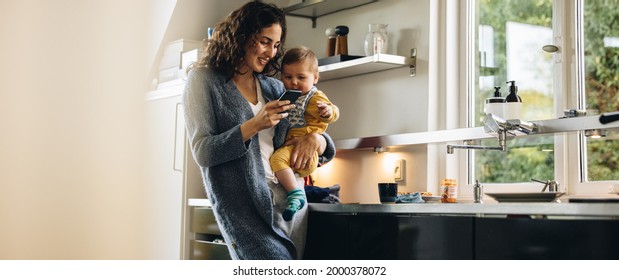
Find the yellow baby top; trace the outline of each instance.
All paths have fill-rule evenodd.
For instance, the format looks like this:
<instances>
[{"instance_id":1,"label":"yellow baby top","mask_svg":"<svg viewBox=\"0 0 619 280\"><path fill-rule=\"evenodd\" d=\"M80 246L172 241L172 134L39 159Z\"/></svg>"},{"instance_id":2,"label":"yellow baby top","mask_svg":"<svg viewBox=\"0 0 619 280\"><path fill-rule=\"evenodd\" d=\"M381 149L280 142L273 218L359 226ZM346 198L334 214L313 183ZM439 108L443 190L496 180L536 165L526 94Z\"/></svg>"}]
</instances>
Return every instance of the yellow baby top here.
<instances>
[{"instance_id":1,"label":"yellow baby top","mask_svg":"<svg viewBox=\"0 0 619 280\"><path fill-rule=\"evenodd\" d=\"M306 94L301 96L295 103L296 107L290 110L287 118L291 125L287 133L286 140L297 136L302 136L312 132L321 133L325 132L329 123L335 122L339 117L339 108L330 102L326 95L314 87ZM284 146L275 151L271 157L270 162L273 172L279 171L283 169L290 168L290 155L294 146ZM318 154L316 151L310 160L310 167L305 170L293 170L302 177L309 175L317 168L318 162ZM320 100L329 106L331 106L332 112L331 116L327 118L320 117L317 104Z\"/></svg>"},{"instance_id":2,"label":"yellow baby top","mask_svg":"<svg viewBox=\"0 0 619 280\"><path fill-rule=\"evenodd\" d=\"M298 136L302 136L313 132L321 134L326 131L328 124L336 121L339 117L339 108L331 102L328 98L322 91L318 90L314 87L309 93L300 97L295 104L296 108L290 110L288 118L291 124L291 126L287 133L286 139ZM324 118L319 115L317 104L319 101L323 102L332 108L332 115L328 118ZM306 101L308 97L310 101Z\"/></svg>"}]
</instances>

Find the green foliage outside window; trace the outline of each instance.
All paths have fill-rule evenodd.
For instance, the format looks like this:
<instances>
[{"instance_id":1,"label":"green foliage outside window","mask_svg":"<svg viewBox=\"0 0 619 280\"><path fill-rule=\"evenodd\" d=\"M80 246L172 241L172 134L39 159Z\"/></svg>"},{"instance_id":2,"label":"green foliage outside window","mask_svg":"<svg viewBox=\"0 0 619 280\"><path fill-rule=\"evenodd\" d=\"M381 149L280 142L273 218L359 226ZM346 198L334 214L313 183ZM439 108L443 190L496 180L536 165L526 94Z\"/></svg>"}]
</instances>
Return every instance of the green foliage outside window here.
<instances>
[{"instance_id":1,"label":"green foliage outside window","mask_svg":"<svg viewBox=\"0 0 619 280\"><path fill-rule=\"evenodd\" d=\"M585 69L586 106L601 113L606 112L619 111L619 47L609 47L604 44L604 38L614 38L619 41L619 0L584 0ZM475 152L475 178L483 182L497 183L524 182L534 178L545 180L554 178L554 152L544 152L553 149L553 136L533 136L514 139L508 142L509 153L490 151ZM507 66L506 49L506 22L510 21L552 28L552 0L479 0L477 4L478 25L492 26L494 33L494 65L499 69L495 73L495 81L502 83L507 80L506 73ZM618 131L609 131L609 137L599 140L587 140L587 161L588 181L619 180L619 142L615 140ZM523 119L536 120L553 118L553 112L548 113L547 108L553 107L553 96L538 92L522 90L518 93L523 99ZM479 126L483 117L483 101L492 95L493 89L486 89L479 93L476 101L477 115L475 125ZM497 139L482 140L483 145L497 146Z\"/></svg>"},{"instance_id":2,"label":"green foliage outside window","mask_svg":"<svg viewBox=\"0 0 619 280\"><path fill-rule=\"evenodd\" d=\"M545 180L554 178L554 165L553 140L552 136L532 136L512 139L508 141L508 153L493 151L475 151L475 178L483 182L494 183L527 182L534 178ZM552 0L531 0L527 1L517 0L482 0L477 2L478 7L479 25L492 26L494 33L494 64L498 69L494 79L498 86L502 86L504 97L506 86L503 84L511 78L507 76L506 33L506 22L510 21L551 28L552 24ZM531 120L552 119L553 95L530 90L521 90L517 93L523 98L523 119ZM493 88L480 92L477 103L477 120L476 125L481 125L484 117L483 106L484 100L493 94ZM495 138L481 141L481 145L494 146L499 144ZM521 85L527 81L516 81Z\"/></svg>"},{"instance_id":3,"label":"green foliage outside window","mask_svg":"<svg viewBox=\"0 0 619 280\"><path fill-rule=\"evenodd\" d=\"M609 47L604 44L604 38L614 38L619 41L619 0L586 0L584 7L585 60L586 78L585 83L587 96L586 101L587 108L595 110L601 113L619 111L619 98L617 94L619 87L619 46ZM588 140L587 151L588 180L592 181L607 180L619 180L619 141L614 140L617 132L610 132L609 137L598 140Z\"/></svg>"}]
</instances>

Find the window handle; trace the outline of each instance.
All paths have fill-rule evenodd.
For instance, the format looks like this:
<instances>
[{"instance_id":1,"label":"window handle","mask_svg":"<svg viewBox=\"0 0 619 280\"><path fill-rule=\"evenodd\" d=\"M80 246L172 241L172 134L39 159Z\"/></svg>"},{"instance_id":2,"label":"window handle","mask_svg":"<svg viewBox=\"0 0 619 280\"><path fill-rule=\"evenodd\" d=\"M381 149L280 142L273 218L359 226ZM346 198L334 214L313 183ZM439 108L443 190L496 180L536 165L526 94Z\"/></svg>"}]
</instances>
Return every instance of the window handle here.
<instances>
[{"instance_id":1,"label":"window handle","mask_svg":"<svg viewBox=\"0 0 619 280\"><path fill-rule=\"evenodd\" d=\"M559 52L559 47L555 45L544 45L542 48L543 51L550 53L554 53Z\"/></svg>"}]
</instances>

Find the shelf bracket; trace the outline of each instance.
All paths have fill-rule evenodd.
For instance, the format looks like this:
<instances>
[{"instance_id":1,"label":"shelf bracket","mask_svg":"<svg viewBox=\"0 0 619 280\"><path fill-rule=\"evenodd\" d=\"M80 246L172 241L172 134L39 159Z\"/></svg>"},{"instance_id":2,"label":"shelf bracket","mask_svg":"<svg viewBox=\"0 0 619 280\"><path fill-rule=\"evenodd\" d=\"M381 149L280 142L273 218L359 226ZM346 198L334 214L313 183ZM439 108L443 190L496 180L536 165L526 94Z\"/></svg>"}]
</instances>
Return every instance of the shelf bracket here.
<instances>
[{"instance_id":1,"label":"shelf bracket","mask_svg":"<svg viewBox=\"0 0 619 280\"><path fill-rule=\"evenodd\" d=\"M412 77L416 76L416 60L417 52L416 48L412 48L410 54L411 61L410 68L410 76Z\"/></svg>"}]
</instances>

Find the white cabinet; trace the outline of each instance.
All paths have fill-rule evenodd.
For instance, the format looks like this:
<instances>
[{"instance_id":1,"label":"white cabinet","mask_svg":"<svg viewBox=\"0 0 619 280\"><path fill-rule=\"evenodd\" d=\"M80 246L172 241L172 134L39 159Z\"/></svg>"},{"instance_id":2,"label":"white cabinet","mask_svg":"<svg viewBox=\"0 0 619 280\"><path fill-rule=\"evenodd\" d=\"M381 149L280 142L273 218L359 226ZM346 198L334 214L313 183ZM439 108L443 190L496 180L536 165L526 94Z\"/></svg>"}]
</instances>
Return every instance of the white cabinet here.
<instances>
[{"instance_id":1,"label":"white cabinet","mask_svg":"<svg viewBox=\"0 0 619 280\"><path fill-rule=\"evenodd\" d=\"M151 238L154 244L158 244L157 248L148 248L157 259L188 259L188 244L191 238L188 228L188 212L187 199L192 198L205 198L200 172L191 154L187 139L181 97L184 85L181 85L148 93L146 98L147 128L147 181L149 192L144 195L150 198L145 200L154 203L147 208L149 220L145 221L152 230L146 234L146 238Z\"/></svg>"}]
</instances>

